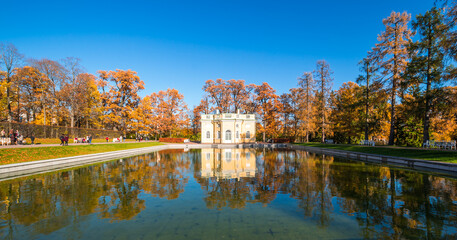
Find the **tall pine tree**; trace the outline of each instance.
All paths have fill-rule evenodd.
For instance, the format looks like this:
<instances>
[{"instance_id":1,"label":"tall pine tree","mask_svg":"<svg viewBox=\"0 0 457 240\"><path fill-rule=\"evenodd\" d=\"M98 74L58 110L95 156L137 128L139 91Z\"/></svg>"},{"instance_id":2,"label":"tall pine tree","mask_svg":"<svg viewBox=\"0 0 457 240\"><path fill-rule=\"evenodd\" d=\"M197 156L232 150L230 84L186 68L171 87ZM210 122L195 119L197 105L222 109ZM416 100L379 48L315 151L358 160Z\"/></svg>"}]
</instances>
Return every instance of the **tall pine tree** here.
<instances>
[{"instance_id":1,"label":"tall pine tree","mask_svg":"<svg viewBox=\"0 0 457 240\"><path fill-rule=\"evenodd\" d=\"M444 17L440 9L433 8L422 15L420 13L412 23L413 30L417 32L419 36L419 40L410 43L409 49L411 56L411 61L408 65L405 78L410 84L419 85L423 85L422 95L423 99L424 111L423 116L423 141L424 143L430 139L430 120L434 108L433 104L435 99L438 94L438 91L442 91L442 85L445 80L443 77L446 69L445 61L445 52L443 46L448 27L444 22Z\"/></svg>"},{"instance_id":2,"label":"tall pine tree","mask_svg":"<svg viewBox=\"0 0 457 240\"><path fill-rule=\"evenodd\" d=\"M386 28L387 29L378 36L378 40L379 42L373 50L370 58L374 60L379 66L382 72L384 82L388 82L390 86L386 87L390 91L391 105L391 112L389 140L388 144L393 146L395 138L396 112L396 103L398 92L402 96L403 89L400 89L400 85L403 81L401 77L407 65L408 55L407 46L413 34L412 33L408 26L411 16L407 12L402 13L392 12L390 16L382 21Z\"/></svg>"}]
</instances>

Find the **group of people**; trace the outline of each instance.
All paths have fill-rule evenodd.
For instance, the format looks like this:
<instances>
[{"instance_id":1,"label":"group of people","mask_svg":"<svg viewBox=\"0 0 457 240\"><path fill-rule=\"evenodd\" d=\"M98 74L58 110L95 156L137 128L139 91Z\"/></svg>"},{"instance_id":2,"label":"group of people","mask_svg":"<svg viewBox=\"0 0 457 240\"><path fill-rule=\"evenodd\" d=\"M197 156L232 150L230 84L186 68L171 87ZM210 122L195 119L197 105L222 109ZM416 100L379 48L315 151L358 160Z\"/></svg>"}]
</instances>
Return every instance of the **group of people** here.
<instances>
[{"instance_id":1,"label":"group of people","mask_svg":"<svg viewBox=\"0 0 457 240\"><path fill-rule=\"evenodd\" d=\"M19 130L15 130L11 129L7 135L7 133L3 128L0 132L0 140L3 146L4 144L9 145L25 145L26 143L25 137L21 134L20 135ZM63 146L67 146L69 142L69 135L67 134L62 134L59 138L61 142L60 145ZM81 139L75 138L75 143L78 142L87 143L91 144L92 142L92 135L89 135L84 138ZM35 141L35 137L32 133L30 137L31 143L31 144L35 144L34 141ZM126 137L121 136L116 140L122 143L124 138ZM147 138L143 140L143 137L137 137L137 141L149 140ZM109 140L109 137L105 138L106 142L110 141Z\"/></svg>"},{"instance_id":2,"label":"group of people","mask_svg":"<svg viewBox=\"0 0 457 240\"><path fill-rule=\"evenodd\" d=\"M68 134L61 134L60 138L61 142L60 145L63 146L67 146L68 144L69 138Z\"/></svg>"},{"instance_id":3,"label":"group of people","mask_svg":"<svg viewBox=\"0 0 457 240\"><path fill-rule=\"evenodd\" d=\"M75 137L74 139L74 143L87 143L91 144L92 142L92 135L88 135L90 136L87 136L83 138L79 138ZM62 133L62 136L60 138L61 141L61 145L68 145L68 135L63 135ZM63 136L63 141L62 139Z\"/></svg>"},{"instance_id":4,"label":"group of people","mask_svg":"<svg viewBox=\"0 0 457 240\"><path fill-rule=\"evenodd\" d=\"M1 136L2 143L9 138L11 146L12 145L13 145L20 144L18 145L26 144L26 141L23 135L19 133L19 130L16 130L10 129L8 136L3 128L0 133L0 138ZM31 140L31 144L34 144L35 137L34 137L33 133L30 138Z\"/></svg>"},{"instance_id":5,"label":"group of people","mask_svg":"<svg viewBox=\"0 0 457 240\"><path fill-rule=\"evenodd\" d=\"M136 139L136 141L140 142L144 140L147 141L150 139L147 137L143 138L143 136L137 136Z\"/></svg>"},{"instance_id":6,"label":"group of people","mask_svg":"<svg viewBox=\"0 0 457 240\"><path fill-rule=\"evenodd\" d=\"M92 135L87 136L82 138L75 138L75 143L91 143L92 141Z\"/></svg>"},{"instance_id":7,"label":"group of people","mask_svg":"<svg viewBox=\"0 0 457 240\"><path fill-rule=\"evenodd\" d=\"M88 135L90 136L87 136L86 135L85 142L83 137L83 142L91 144L92 142L92 135Z\"/></svg>"}]
</instances>

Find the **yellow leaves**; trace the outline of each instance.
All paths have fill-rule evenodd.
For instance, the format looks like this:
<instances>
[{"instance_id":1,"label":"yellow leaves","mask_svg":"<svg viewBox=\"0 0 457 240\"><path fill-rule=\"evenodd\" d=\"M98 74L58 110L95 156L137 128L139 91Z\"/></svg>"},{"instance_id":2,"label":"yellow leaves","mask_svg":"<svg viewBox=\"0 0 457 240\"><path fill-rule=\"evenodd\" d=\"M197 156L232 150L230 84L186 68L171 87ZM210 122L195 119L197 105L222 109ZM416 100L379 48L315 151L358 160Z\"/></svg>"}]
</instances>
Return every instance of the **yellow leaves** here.
<instances>
[{"instance_id":1,"label":"yellow leaves","mask_svg":"<svg viewBox=\"0 0 457 240\"><path fill-rule=\"evenodd\" d=\"M103 111L106 115L110 116L104 120L107 120L106 124L113 126L125 132L130 125L131 119L128 118L134 113L132 113L138 106L141 99L138 93L140 90L144 89L144 82L138 77L136 72L131 70L121 70L117 69L116 71L98 71L99 77L95 83L102 91L99 98L102 103ZM109 91L107 93L104 89L109 86ZM114 85L108 85L108 81L112 82Z\"/></svg>"}]
</instances>

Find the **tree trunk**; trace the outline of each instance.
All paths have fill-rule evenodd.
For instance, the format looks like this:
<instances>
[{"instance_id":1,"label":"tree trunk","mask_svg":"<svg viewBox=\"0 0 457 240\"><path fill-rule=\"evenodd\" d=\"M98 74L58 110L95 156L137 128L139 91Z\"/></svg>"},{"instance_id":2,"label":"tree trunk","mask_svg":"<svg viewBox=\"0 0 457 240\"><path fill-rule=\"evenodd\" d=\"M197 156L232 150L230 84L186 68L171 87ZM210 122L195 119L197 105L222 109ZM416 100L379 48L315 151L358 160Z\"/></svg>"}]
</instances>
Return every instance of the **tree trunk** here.
<instances>
[{"instance_id":1,"label":"tree trunk","mask_svg":"<svg viewBox=\"0 0 457 240\"><path fill-rule=\"evenodd\" d=\"M430 123L431 107L431 100L430 91L431 85L430 81L427 81L426 100L426 104L424 120L423 127L424 131L423 136L423 141L424 143L430 139L429 132Z\"/></svg>"},{"instance_id":2,"label":"tree trunk","mask_svg":"<svg viewBox=\"0 0 457 240\"><path fill-rule=\"evenodd\" d=\"M12 110L11 107L11 90L9 84L11 81L11 79L9 74L7 71L7 84L8 82L7 89L7 100L8 116L8 122L12 122L13 116Z\"/></svg>"},{"instance_id":3,"label":"tree trunk","mask_svg":"<svg viewBox=\"0 0 457 240\"><path fill-rule=\"evenodd\" d=\"M368 120L369 102L369 82L370 78L369 74L368 63L366 67L367 69L367 75L366 80L367 78L366 91L366 105L365 118L366 116L365 123L365 140L369 140L368 131Z\"/></svg>"},{"instance_id":4,"label":"tree trunk","mask_svg":"<svg viewBox=\"0 0 457 240\"><path fill-rule=\"evenodd\" d=\"M323 77L321 80L322 102L322 143L325 143L325 84L325 80Z\"/></svg>"},{"instance_id":5,"label":"tree trunk","mask_svg":"<svg viewBox=\"0 0 457 240\"><path fill-rule=\"evenodd\" d=\"M390 129L389 140L388 145L394 145L395 135L395 117L396 111L395 113L396 99L396 93L397 81L396 77L398 72L397 63L397 57L394 53L394 69L392 79L392 84L391 103L391 124Z\"/></svg>"},{"instance_id":6,"label":"tree trunk","mask_svg":"<svg viewBox=\"0 0 457 240\"><path fill-rule=\"evenodd\" d=\"M423 126L423 143L425 143L430 140L429 131L430 124L431 106L431 84L430 63L431 49L429 45L427 57L427 64L426 89L425 96L426 100L425 107L425 112ZM429 40L429 44L431 42L430 38ZM429 33L429 36L431 36L431 33Z\"/></svg>"},{"instance_id":7,"label":"tree trunk","mask_svg":"<svg viewBox=\"0 0 457 240\"><path fill-rule=\"evenodd\" d=\"M44 117L43 121L43 125L46 125L46 109L43 104Z\"/></svg>"},{"instance_id":8,"label":"tree trunk","mask_svg":"<svg viewBox=\"0 0 457 240\"><path fill-rule=\"evenodd\" d=\"M266 140L266 132L265 134L266 130L266 124L264 119L263 123L264 121L263 126L264 124L263 138L263 142L267 141Z\"/></svg>"},{"instance_id":9,"label":"tree trunk","mask_svg":"<svg viewBox=\"0 0 457 240\"><path fill-rule=\"evenodd\" d=\"M307 90L306 105L307 116L306 131L306 142L309 142L309 124L310 118L309 101L309 86L307 86Z\"/></svg>"},{"instance_id":10,"label":"tree trunk","mask_svg":"<svg viewBox=\"0 0 457 240\"><path fill-rule=\"evenodd\" d=\"M325 140L325 131L324 126L325 122L324 124L325 121L323 117L322 128L322 141L324 144Z\"/></svg>"},{"instance_id":11,"label":"tree trunk","mask_svg":"<svg viewBox=\"0 0 457 240\"><path fill-rule=\"evenodd\" d=\"M73 111L70 113L70 118L71 122L70 127L72 127L73 129L74 125L74 119L75 117Z\"/></svg>"},{"instance_id":12,"label":"tree trunk","mask_svg":"<svg viewBox=\"0 0 457 240\"><path fill-rule=\"evenodd\" d=\"M390 129L389 140L388 145L392 145L394 144L395 134L395 110L396 98L395 100L396 95L393 89L393 92L391 96L391 118Z\"/></svg>"},{"instance_id":13,"label":"tree trunk","mask_svg":"<svg viewBox=\"0 0 457 240\"><path fill-rule=\"evenodd\" d=\"M19 87L18 85L17 100L17 122L20 122L20 92Z\"/></svg>"}]
</instances>

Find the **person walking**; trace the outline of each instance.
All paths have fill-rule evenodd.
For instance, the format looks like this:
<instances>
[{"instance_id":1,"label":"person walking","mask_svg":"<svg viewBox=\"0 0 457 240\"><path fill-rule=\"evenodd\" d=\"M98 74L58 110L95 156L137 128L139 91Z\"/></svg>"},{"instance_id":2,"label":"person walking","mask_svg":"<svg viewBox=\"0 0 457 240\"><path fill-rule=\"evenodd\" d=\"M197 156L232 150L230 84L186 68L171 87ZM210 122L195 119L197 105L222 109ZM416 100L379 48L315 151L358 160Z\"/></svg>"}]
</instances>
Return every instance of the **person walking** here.
<instances>
[{"instance_id":1,"label":"person walking","mask_svg":"<svg viewBox=\"0 0 457 240\"><path fill-rule=\"evenodd\" d=\"M23 137L24 136L20 135L17 137L17 141L18 145L23 145L24 144L23 140L24 141Z\"/></svg>"},{"instance_id":2,"label":"person walking","mask_svg":"<svg viewBox=\"0 0 457 240\"><path fill-rule=\"evenodd\" d=\"M31 144L34 145L34 143L35 137L33 133L30 138L31 140Z\"/></svg>"},{"instance_id":3,"label":"person walking","mask_svg":"<svg viewBox=\"0 0 457 240\"><path fill-rule=\"evenodd\" d=\"M14 133L14 140L15 144L18 144L19 132L17 129Z\"/></svg>"},{"instance_id":4,"label":"person walking","mask_svg":"<svg viewBox=\"0 0 457 240\"><path fill-rule=\"evenodd\" d=\"M64 139L64 134L61 134L60 138L61 142L60 145L63 146L64 144L65 137Z\"/></svg>"},{"instance_id":5,"label":"person walking","mask_svg":"<svg viewBox=\"0 0 457 240\"><path fill-rule=\"evenodd\" d=\"M11 129L9 135L11 144L10 142L10 144L14 145L15 141L14 135L14 131L15 130Z\"/></svg>"},{"instance_id":6,"label":"person walking","mask_svg":"<svg viewBox=\"0 0 457 240\"><path fill-rule=\"evenodd\" d=\"M109 140L109 139L108 135L106 138L105 137L107 144Z\"/></svg>"},{"instance_id":7,"label":"person walking","mask_svg":"<svg viewBox=\"0 0 457 240\"><path fill-rule=\"evenodd\" d=\"M67 133L64 138L65 145L68 146L69 137Z\"/></svg>"},{"instance_id":8,"label":"person walking","mask_svg":"<svg viewBox=\"0 0 457 240\"><path fill-rule=\"evenodd\" d=\"M6 142L6 134L4 130L3 128L0 134L1 136L0 135L1 139L2 145L3 147L3 143Z\"/></svg>"}]
</instances>

